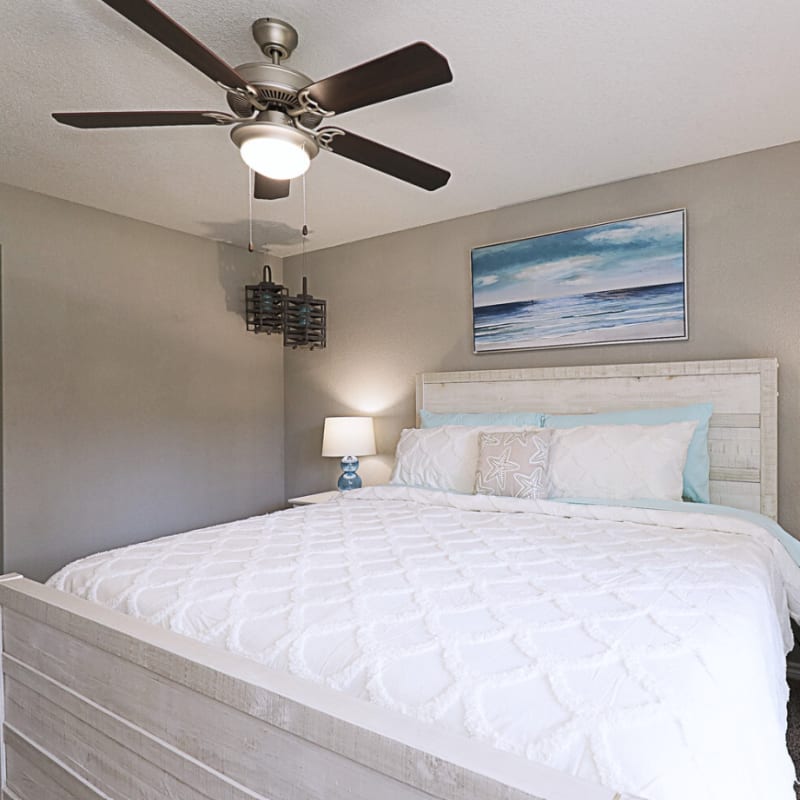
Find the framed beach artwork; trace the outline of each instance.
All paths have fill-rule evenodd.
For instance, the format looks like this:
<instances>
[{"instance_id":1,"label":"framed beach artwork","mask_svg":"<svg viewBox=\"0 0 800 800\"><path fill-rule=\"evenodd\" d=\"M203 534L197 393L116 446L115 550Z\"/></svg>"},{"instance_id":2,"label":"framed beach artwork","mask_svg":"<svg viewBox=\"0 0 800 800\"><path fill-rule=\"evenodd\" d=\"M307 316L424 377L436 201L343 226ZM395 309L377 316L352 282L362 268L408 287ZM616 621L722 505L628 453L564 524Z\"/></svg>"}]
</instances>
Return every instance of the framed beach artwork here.
<instances>
[{"instance_id":1,"label":"framed beach artwork","mask_svg":"<svg viewBox=\"0 0 800 800\"><path fill-rule=\"evenodd\" d=\"M688 339L686 285L685 208L473 248L471 252L472 272L474 353L484 352Z\"/></svg>"}]
</instances>

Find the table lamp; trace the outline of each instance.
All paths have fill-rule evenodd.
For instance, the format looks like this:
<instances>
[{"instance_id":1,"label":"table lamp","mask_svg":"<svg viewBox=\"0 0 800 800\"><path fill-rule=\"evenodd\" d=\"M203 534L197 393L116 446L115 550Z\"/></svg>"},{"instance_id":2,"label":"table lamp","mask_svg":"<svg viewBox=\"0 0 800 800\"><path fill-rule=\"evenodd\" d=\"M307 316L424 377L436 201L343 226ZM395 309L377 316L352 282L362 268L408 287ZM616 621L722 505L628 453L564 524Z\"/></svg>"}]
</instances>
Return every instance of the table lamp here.
<instances>
[{"instance_id":1,"label":"table lamp","mask_svg":"<svg viewBox=\"0 0 800 800\"><path fill-rule=\"evenodd\" d=\"M357 472L359 465L358 456L372 455L376 453L373 418L369 417L327 417L324 423L322 450L322 457L341 457L342 474L337 481L337 488L342 491L361 488L363 482Z\"/></svg>"}]
</instances>

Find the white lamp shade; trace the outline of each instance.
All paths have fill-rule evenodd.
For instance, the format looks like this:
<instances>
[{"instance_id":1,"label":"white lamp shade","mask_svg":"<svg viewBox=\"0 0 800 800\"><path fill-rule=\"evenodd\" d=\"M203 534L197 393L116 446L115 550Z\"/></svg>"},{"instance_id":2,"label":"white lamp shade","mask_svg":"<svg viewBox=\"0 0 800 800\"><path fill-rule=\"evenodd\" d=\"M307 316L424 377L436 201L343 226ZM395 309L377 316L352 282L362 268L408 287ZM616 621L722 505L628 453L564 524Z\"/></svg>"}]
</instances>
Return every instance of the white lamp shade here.
<instances>
[{"instance_id":1,"label":"white lamp shade","mask_svg":"<svg viewBox=\"0 0 800 800\"><path fill-rule=\"evenodd\" d=\"M376 453L373 418L369 417L330 417L325 419L322 448L322 457L336 457L374 455Z\"/></svg>"}]
</instances>

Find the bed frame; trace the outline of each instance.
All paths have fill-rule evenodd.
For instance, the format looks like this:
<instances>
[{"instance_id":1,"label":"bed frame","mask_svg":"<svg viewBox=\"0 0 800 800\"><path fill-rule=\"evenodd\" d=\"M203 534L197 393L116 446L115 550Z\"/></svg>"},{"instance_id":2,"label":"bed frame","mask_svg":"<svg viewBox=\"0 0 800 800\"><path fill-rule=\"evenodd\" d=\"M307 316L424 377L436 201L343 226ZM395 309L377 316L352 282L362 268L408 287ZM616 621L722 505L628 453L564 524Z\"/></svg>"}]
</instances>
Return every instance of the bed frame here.
<instances>
[{"instance_id":1,"label":"bed frame","mask_svg":"<svg viewBox=\"0 0 800 800\"><path fill-rule=\"evenodd\" d=\"M300 680L13 574L0 578L0 607L2 626L2 800L267 800L623 800L623 796L476 742L451 735L359 700ZM712 400L715 406L711 447L715 499L776 514L776 363L773 359L436 374L419 376L418 407L441 410L529 409L576 412Z\"/></svg>"}]
</instances>

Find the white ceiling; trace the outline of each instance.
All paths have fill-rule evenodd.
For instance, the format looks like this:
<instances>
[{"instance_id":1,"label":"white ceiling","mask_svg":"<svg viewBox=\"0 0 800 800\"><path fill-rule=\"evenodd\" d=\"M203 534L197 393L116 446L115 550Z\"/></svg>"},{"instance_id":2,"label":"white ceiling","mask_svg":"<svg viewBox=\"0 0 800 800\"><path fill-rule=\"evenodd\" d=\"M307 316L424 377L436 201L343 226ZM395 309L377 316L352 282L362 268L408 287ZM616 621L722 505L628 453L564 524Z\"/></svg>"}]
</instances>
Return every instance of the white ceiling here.
<instances>
[{"instance_id":1,"label":"white ceiling","mask_svg":"<svg viewBox=\"0 0 800 800\"><path fill-rule=\"evenodd\" d=\"M159 0L159 6L232 65L260 58L248 26L260 16L288 19L300 32L300 46L288 63L316 80L416 40L425 39L448 57L455 80L450 84L341 116L336 124L452 170L453 176L446 188L429 193L328 153L319 154L307 176L310 247L315 249L613 181L800 139L800 3L787 0L506 0L490 3L467 0L227 0ZM0 0L0 181L209 238L247 244L248 174L224 127L81 131L57 125L50 117L51 110L228 109L221 89L98 0ZM295 180L289 200L256 202L257 242L279 255L297 252L302 215L300 184Z\"/></svg>"}]
</instances>

